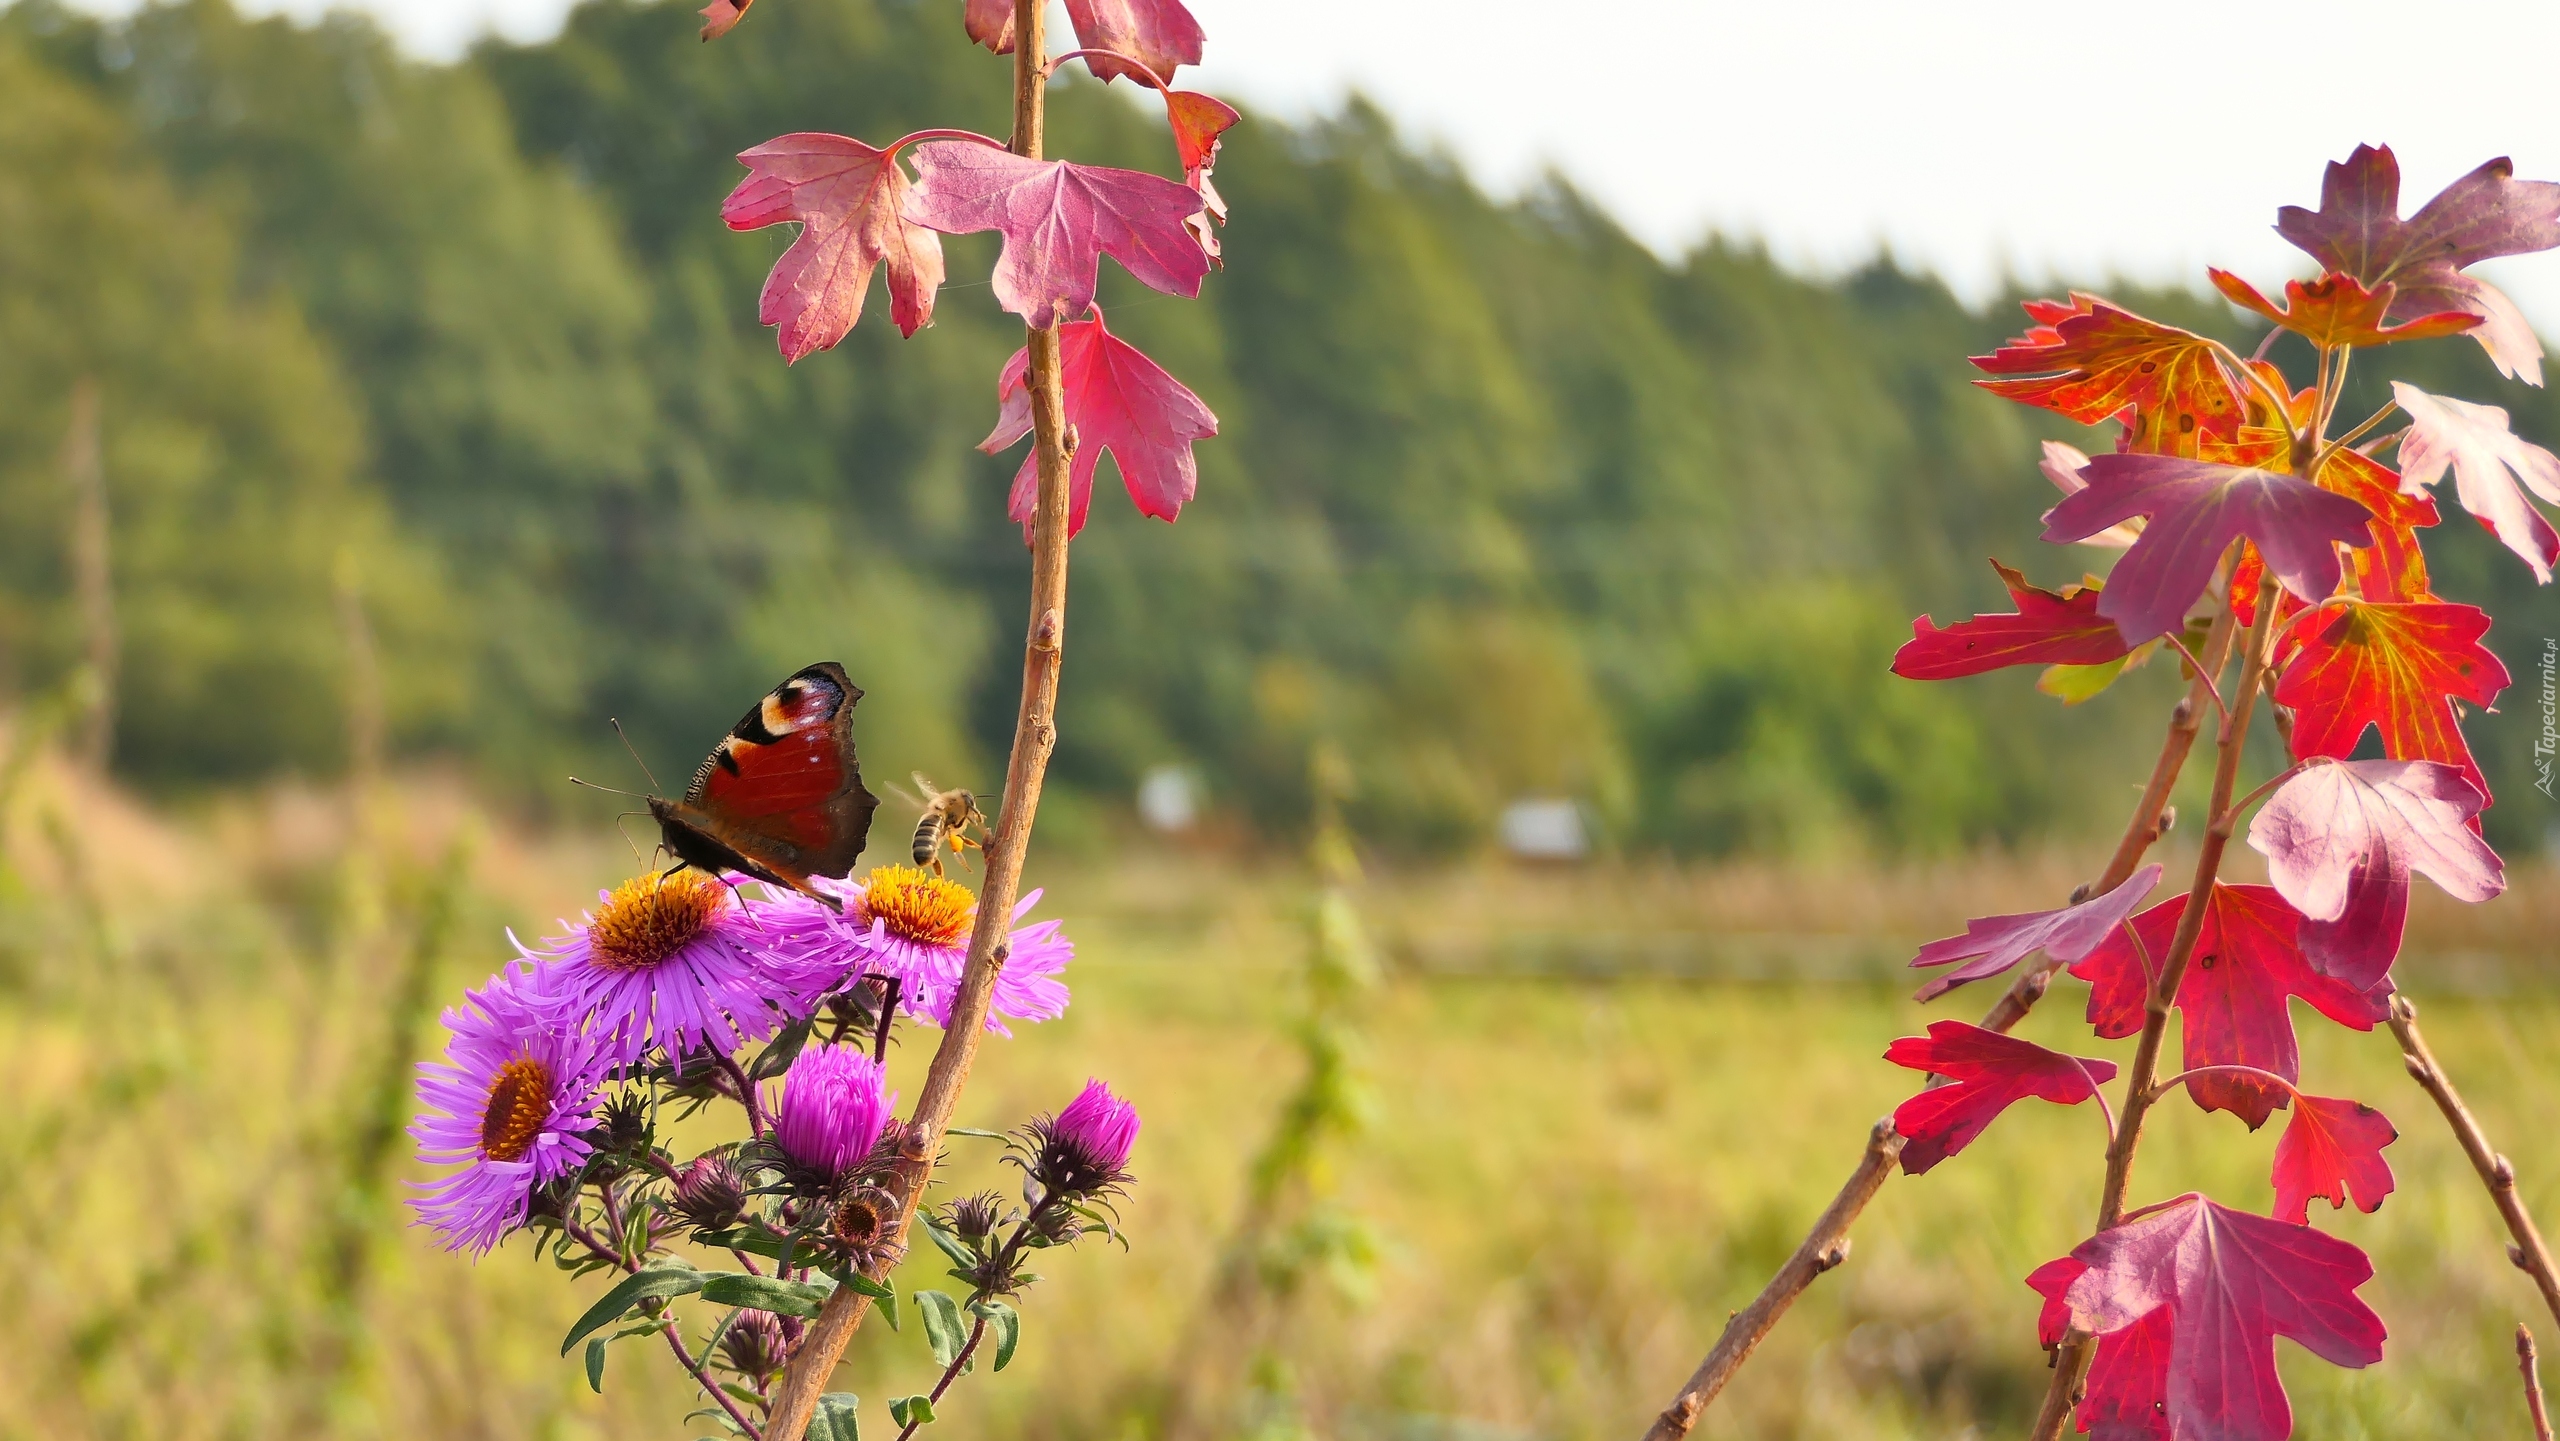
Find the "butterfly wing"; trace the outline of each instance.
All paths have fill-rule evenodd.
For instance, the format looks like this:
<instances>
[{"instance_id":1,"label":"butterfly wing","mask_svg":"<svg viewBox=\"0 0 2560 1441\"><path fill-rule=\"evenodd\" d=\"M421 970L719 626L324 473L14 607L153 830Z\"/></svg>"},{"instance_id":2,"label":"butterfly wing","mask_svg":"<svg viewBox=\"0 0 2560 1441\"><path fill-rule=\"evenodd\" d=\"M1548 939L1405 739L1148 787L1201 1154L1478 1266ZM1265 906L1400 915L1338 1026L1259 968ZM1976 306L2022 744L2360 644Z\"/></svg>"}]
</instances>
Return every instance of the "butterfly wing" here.
<instances>
[{"instance_id":1,"label":"butterfly wing","mask_svg":"<svg viewBox=\"0 0 2560 1441\"><path fill-rule=\"evenodd\" d=\"M808 891L808 876L844 877L863 851L877 801L861 781L851 724L852 711L862 694L838 663L823 662L794 673L749 710L703 762L681 803L652 803L672 850L693 865L734 870Z\"/></svg>"}]
</instances>

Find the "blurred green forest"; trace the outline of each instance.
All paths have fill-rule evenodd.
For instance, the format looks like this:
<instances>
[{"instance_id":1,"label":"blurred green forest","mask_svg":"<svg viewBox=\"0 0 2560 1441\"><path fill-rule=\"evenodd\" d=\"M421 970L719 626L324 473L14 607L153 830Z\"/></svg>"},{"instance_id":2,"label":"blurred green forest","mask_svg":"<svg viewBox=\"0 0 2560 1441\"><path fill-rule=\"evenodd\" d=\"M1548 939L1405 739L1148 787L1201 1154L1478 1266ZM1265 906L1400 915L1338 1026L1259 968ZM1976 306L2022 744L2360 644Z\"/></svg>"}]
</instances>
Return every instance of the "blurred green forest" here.
<instances>
[{"instance_id":1,"label":"blurred green forest","mask_svg":"<svg viewBox=\"0 0 2560 1441\"><path fill-rule=\"evenodd\" d=\"M75 384L100 385L122 655L118 769L161 792L344 766L351 675L338 598L358 595L379 647L394 751L461 757L495 789L566 807L565 771L630 772L603 721L618 715L662 776L677 776L757 692L811 658L840 657L867 689L861 736L874 775L993 786L1011 719L1026 564L1000 501L1017 456L981 457L998 367L1020 336L984 290L993 237L957 238L936 326L905 342L876 314L841 347L786 370L755 318L757 286L786 233L730 234L716 219L739 150L787 130L1004 129L1007 70L965 44L954 4L787 0L708 47L683 4L585 3L554 42L486 45L458 66L405 61L363 20L246 22L219 0L155 7L113 24L28 0L0 13L0 701L55 693L79 668L62 451ZM2059 584L2103 556L2038 545L2037 439L2105 440L1975 391L1964 359L2019 328L2011 306L1980 313L1887 258L1838 278L1795 275L1752 244L1718 238L1666 263L1557 178L1501 203L1358 103L1303 127L1249 115L1223 152L1227 265L1193 305L1153 295L1104 266L1112 323L1195 388L1223 420L1177 534L1107 496L1076 551L1073 653L1053 795L1058 840L1102 839L1144 770L1186 764L1241 831L1284 834L1303 820L1309 748L1330 740L1353 762L1362 833L1408 852L1468 849L1517 795L1578 796L1618 847L1691 853L1929 852L2115 825L2119 797L2148 767L2168 666L2065 712L2016 672L1934 688L1895 681L1884 666L1914 614L2003 608L1987 555ZM2526 680L2549 614L2525 572L2457 516L2431 540L2439 590L2501 616L2491 641ZM1175 163L1159 117L1091 82L1061 81L1051 124L1055 153L1164 171ZM2395 351L2392 370L2429 388L2512 406L2528 436L2560 435L2560 403L2494 376L2467 340ZM2549 812L2528 787L2533 705L2474 727L2506 843L2539 843ZM2117 295L2163 317L2248 338L2227 310L2185 295ZM2307 175L2270 177L2269 207L2312 194Z\"/></svg>"}]
</instances>

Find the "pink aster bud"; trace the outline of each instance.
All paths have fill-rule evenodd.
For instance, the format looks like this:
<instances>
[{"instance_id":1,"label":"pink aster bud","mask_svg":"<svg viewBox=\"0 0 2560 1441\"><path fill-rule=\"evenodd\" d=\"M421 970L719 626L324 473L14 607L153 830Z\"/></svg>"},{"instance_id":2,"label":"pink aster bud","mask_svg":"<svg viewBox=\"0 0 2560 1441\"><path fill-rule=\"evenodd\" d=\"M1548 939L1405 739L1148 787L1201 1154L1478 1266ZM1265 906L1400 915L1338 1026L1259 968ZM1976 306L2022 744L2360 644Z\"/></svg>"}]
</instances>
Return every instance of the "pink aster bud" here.
<instances>
[{"instance_id":1,"label":"pink aster bud","mask_svg":"<svg viewBox=\"0 0 2560 1441\"><path fill-rule=\"evenodd\" d=\"M1041 1133L1040 1174L1044 1182L1060 1192L1087 1193L1115 1187L1128 1179L1124 1168L1141 1124L1133 1105L1114 1096L1104 1083L1095 1078L1052 1120L1037 1128Z\"/></svg>"},{"instance_id":2,"label":"pink aster bud","mask_svg":"<svg viewBox=\"0 0 2560 1441\"><path fill-rule=\"evenodd\" d=\"M689 1224L700 1230L721 1231L735 1224L742 1216L746 1188L737 1171L724 1155L706 1154L695 1159L680 1174L676 1188L675 1209Z\"/></svg>"},{"instance_id":3,"label":"pink aster bud","mask_svg":"<svg viewBox=\"0 0 2560 1441\"><path fill-rule=\"evenodd\" d=\"M785 1077L773 1134L775 1144L790 1162L818 1176L837 1177L869 1155L889 1120L896 1096L886 1090L884 1069L856 1046L810 1046L794 1060Z\"/></svg>"}]
</instances>

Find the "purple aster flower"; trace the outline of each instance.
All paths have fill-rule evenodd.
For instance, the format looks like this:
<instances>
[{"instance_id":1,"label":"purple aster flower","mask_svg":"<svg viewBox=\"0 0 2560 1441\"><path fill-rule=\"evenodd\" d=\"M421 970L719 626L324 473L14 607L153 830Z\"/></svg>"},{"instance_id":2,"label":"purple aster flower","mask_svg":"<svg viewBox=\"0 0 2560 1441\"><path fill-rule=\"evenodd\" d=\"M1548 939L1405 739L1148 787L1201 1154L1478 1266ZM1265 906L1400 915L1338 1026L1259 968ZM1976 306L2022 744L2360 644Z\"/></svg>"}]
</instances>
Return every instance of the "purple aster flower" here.
<instances>
[{"instance_id":1,"label":"purple aster flower","mask_svg":"<svg viewBox=\"0 0 2560 1441\"><path fill-rule=\"evenodd\" d=\"M528 955L553 964L559 974L555 988L573 1024L585 1024L613 1064L626 1068L654 1044L674 1057L704 1043L723 1051L771 1036L782 1024L775 1005L793 997L793 987L763 952L762 912L750 917L729 885L696 870L644 875L602 894L599 908Z\"/></svg>"},{"instance_id":2,"label":"purple aster flower","mask_svg":"<svg viewBox=\"0 0 2560 1441\"><path fill-rule=\"evenodd\" d=\"M897 1097L886 1090L884 1069L855 1045L810 1046L796 1057L784 1077L771 1139L787 1160L813 1176L831 1181L868 1157L888 1123Z\"/></svg>"},{"instance_id":3,"label":"purple aster flower","mask_svg":"<svg viewBox=\"0 0 2560 1441\"><path fill-rule=\"evenodd\" d=\"M1117 1097L1099 1079L1090 1079L1084 1089L1055 1117L1035 1120L1030 1128L1035 1151L1034 1172L1052 1194L1083 1195L1116 1190L1131 1179L1125 1167L1141 1123L1134 1105Z\"/></svg>"},{"instance_id":4,"label":"purple aster flower","mask_svg":"<svg viewBox=\"0 0 2560 1441\"><path fill-rule=\"evenodd\" d=\"M782 896L756 910L773 938L768 949L791 979L795 1003L806 1008L820 995L875 973L897 980L902 1008L941 1027L948 1025L976 915L975 896L961 884L918 868L884 865L858 884L820 879L814 883L845 898L841 914L802 897ZM988 1030L1010 1037L1007 1021L1039 1022L1063 1014L1070 992L1057 976L1074 956L1073 943L1060 934L1062 922L1050 919L1012 930L1006 962L999 972L986 1024ZM1018 922L1042 897L1037 889L1019 900L1012 913Z\"/></svg>"},{"instance_id":5,"label":"purple aster flower","mask_svg":"<svg viewBox=\"0 0 2560 1441\"><path fill-rule=\"evenodd\" d=\"M428 1184L425 1195L410 1201L420 1223L434 1228L449 1249L485 1252L524 1221L533 1192L577 1170L592 1149L583 1134L593 1126L591 1111L605 1065L591 1035L562 1020L556 969L515 962L443 1015L450 1036L445 1060L420 1065L420 1094L425 1110L409 1128L422 1160L434 1166L461 1163L463 1168Z\"/></svg>"}]
</instances>

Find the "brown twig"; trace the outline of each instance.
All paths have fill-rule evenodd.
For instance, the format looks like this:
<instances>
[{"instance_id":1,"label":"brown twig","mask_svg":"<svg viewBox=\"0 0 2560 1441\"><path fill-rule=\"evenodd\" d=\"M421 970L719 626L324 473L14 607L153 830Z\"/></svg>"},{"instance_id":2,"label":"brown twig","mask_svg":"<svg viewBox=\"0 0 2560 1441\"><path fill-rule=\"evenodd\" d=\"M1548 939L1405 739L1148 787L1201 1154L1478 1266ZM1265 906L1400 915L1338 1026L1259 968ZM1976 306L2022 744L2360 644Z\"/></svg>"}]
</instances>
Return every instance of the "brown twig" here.
<instances>
[{"instance_id":1,"label":"brown twig","mask_svg":"<svg viewBox=\"0 0 2560 1441\"><path fill-rule=\"evenodd\" d=\"M2516 1350L2528 1409L2535 1428L2536 1441L2555 1441L2538 1375L2537 1352L2531 1333L2525 1324L2519 1323L2516 1330Z\"/></svg>"},{"instance_id":2,"label":"brown twig","mask_svg":"<svg viewBox=\"0 0 2560 1441\"><path fill-rule=\"evenodd\" d=\"M2243 644L2243 667L2230 712L2218 734L2216 767L2208 807L2209 819L2187 899L2169 950L2148 995L2143 1029L2128 1071L2118 1131L2109 1149L2096 1231L2104 1232L2120 1223L2145 1116L2160 1095L2154 1084L2168 1020L2186 967L2194 952L2237 814L2233 799L2250 721L2267 664L2268 641L2277 609L2278 583L2272 576L2262 581L2254 621ZM2036 1441L2052 1441L2061 1435L2082 1392L2096 1338L2075 1329L2068 1332L2056 1354L2052 1380L2031 1436Z\"/></svg>"},{"instance_id":3,"label":"brown twig","mask_svg":"<svg viewBox=\"0 0 2560 1441\"><path fill-rule=\"evenodd\" d=\"M2506 1252L2512 1264L2532 1277L2555 1321L2560 1321L2560 1287L2549 1251L2518 1193L2514 1168L2507 1158L2493 1151L2478 1122L2468 1110L2423 1039L2416 1025L2417 1007L2405 996L2393 997L2388 1024L2400 1046L2408 1073L2435 1101L2492 1198L2514 1240Z\"/></svg>"},{"instance_id":4,"label":"brown twig","mask_svg":"<svg viewBox=\"0 0 2560 1441\"><path fill-rule=\"evenodd\" d=\"M926 1399L929 1405L937 1405L957 1377L969 1364L985 1333L987 1322L982 1315L974 1320L969 1336L964 1345L945 1369ZM908 1441L925 1420L919 1417L908 1422L898 1435L897 1441Z\"/></svg>"},{"instance_id":5,"label":"brown twig","mask_svg":"<svg viewBox=\"0 0 2560 1441\"><path fill-rule=\"evenodd\" d=\"M1736 1314L1670 1406L1660 1413L1647 1434L1647 1441L1679 1441L1803 1291L1848 1255L1848 1231L1889 1175L1904 1142L1887 1119L1871 1131L1867 1148L1856 1168L1796 1252L1746 1309ZM2203 664L2172 713L2156 765L2105 871L2078 895L2100 895L2122 884L2138 868L2147 849L2166 831L2167 801L2199 731L2208 701L2211 673L2226 663L2236 625L2227 611L2215 619L2206 642ZM2003 1033L2017 1026L2044 994L2059 964L2045 960L2024 969L1983 1018L1982 1027Z\"/></svg>"},{"instance_id":6,"label":"brown twig","mask_svg":"<svg viewBox=\"0 0 2560 1441\"><path fill-rule=\"evenodd\" d=\"M968 1078L1006 946L1022 868L1055 736L1055 708L1061 666L1068 552L1067 524L1069 439L1064 418L1057 317L1047 326L1028 326L1026 346L1038 485L1032 529L1033 573L1022 691L997 826L984 847L985 876L961 983L909 1125L916 1148L902 1172L903 1207L895 1239L903 1242L930 1178L936 1148ZM765 1429L769 1441L799 1441L839 1359L868 1308L868 1298L846 1285L830 1296L796 1348ZM1036 159L1042 152L1044 124L1044 7L1040 0L1014 0L1014 153Z\"/></svg>"},{"instance_id":7,"label":"brown twig","mask_svg":"<svg viewBox=\"0 0 2560 1441\"><path fill-rule=\"evenodd\" d=\"M1857 1169L1777 1276L1747 1308L1731 1317L1720 1339L1669 1406L1654 1419L1645 1441L1677 1441L1688 1434L1698 1417L1797 1298L1820 1275L1841 1265L1851 1249L1848 1230L1890 1174L1903 1145L1890 1116L1876 1121Z\"/></svg>"}]
</instances>

